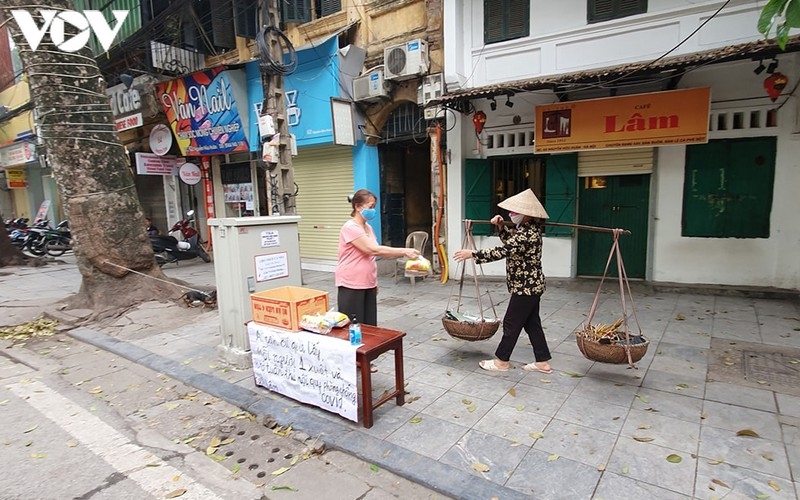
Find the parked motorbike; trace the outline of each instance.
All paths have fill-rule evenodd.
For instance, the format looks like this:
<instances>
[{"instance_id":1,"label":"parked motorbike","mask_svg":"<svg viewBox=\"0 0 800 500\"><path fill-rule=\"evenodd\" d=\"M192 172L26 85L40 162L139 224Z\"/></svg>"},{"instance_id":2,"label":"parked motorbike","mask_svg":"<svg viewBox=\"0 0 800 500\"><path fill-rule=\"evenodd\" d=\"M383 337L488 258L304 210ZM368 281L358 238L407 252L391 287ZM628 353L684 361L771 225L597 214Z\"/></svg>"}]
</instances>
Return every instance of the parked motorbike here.
<instances>
[{"instance_id":1,"label":"parked motorbike","mask_svg":"<svg viewBox=\"0 0 800 500\"><path fill-rule=\"evenodd\" d=\"M7 233L11 233L15 230L23 230L28 228L28 224L29 220L28 218L21 217L19 218L9 219L4 221L5 228Z\"/></svg>"},{"instance_id":2,"label":"parked motorbike","mask_svg":"<svg viewBox=\"0 0 800 500\"><path fill-rule=\"evenodd\" d=\"M44 247L45 252L49 255L56 257L63 255L67 251L72 250L72 246L73 242L68 221L64 220L59 223L55 229L48 229L43 236L42 240L40 240L39 245Z\"/></svg>"},{"instance_id":3,"label":"parked motorbike","mask_svg":"<svg viewBox=\"0 0 800 500\"><path fill-rule=\"evenodd\" d=\"M46 250L44 247L44 239L46 232L54 230L50 226L50 221L46 219L40 219L27 229L27 232L20 248L27 251L35 256L42 256L46 254Z\"/></svg>"},{"instance_id":4,"label":"parked motorbike","mask_svg":"<svg viewBox=\"0 0 800 500\"><path fill-rule=\"evenodd\" d=\"M197 257L201 258L204 262L210 262L211 258L199 243L199 236L197 231L192 227L194 211L190 210L187 214L187 218L180 220L170 229L169 233L180 231L183 241L180 241L176 238L170 235L158 235L150 236L151 245L152 245L156 260L159 266L169 263L192 259Z\"/></svg>"}]
</instances>

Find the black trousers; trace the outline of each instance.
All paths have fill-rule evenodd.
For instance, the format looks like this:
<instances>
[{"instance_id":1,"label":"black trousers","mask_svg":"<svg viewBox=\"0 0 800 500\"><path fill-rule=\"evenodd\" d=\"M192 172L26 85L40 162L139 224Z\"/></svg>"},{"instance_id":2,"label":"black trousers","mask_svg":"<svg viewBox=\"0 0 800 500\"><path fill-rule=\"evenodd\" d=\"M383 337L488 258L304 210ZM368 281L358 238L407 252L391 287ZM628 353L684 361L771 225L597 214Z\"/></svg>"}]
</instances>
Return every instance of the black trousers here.
<instances>
[{"instance_id":1,"label":"black trousers","mask_svg":"<svg viewBox=\"0 0 800 500\"><path fill-rule=\"evenodd\" d=\"M351 289L343 286L339 286L337 296L337 305L338 311L347 314L352 321L354 317L360 323L377 326L377 288L365 289Z\"/></svg>"},{"instance_id":2,"label":"black trousers","mask_svg":"<svg viewBox=\"0 0 800 500\"><path fill-rule=\"evenodd\" d=\"M539 362L551 360L551 356L541 324L540 313L540 295L518 295L512 294L503 320L503 336L494 355L502 361L509 361L523 327L527 333L533 348L535 361Z\"/></svg>"}]
</instances>

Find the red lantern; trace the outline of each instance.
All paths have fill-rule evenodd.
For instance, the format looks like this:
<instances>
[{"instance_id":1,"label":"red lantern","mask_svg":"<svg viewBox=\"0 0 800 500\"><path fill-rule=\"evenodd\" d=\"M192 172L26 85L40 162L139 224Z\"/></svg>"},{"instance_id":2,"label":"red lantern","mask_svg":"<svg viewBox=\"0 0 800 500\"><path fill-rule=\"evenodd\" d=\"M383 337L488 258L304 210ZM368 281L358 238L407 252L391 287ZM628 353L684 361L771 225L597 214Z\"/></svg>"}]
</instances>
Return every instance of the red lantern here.
<instances>
[{"instance_id":1,"label":"red lantern","mask_svg":"<svg viewBox=\"0 0 800 500\"><path fill-rule=\"evenodd\" d=\"M482 131L487 118L486 114L482 111L478 110L480 111L475 112L472 119L476 133L476 134L480 134Z\"/></svg>"},{"instance_id":2,"label":"red lantern","mask_svg":"<svg viewBox=\"0 0 800 500\"><path fill-rule=\"evenodd\" d=\"M775 102L780 95L782 90L788 85L788 78L783 74L779 72L775 72L764 80L763 85L771 100Z\"/></svg>"}]
</instances>

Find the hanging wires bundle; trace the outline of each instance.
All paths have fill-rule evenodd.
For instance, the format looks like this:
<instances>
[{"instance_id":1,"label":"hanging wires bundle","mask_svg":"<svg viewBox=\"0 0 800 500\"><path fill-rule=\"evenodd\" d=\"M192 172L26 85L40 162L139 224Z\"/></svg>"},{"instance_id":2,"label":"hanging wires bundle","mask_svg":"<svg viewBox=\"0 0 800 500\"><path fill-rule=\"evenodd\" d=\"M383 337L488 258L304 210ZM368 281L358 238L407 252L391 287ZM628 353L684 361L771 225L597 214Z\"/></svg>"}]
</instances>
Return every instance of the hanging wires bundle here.
<instances>
[{"instance_id":1,"label":"hanging wires bundle","mask_svg":"<svg viewBox=\"0 0 800 500\"><path fill-rule=\"evenodd\" d=\"M293 73L297 66L297 57L296 52L291 42L285 34L279 29L273 26L264 26L256 36L256 40L260 56L260 68L265 74L274 75L288 75ZM276 37L279 43L281 56L281 61L273 59L272 52L267 39L272 36ZM288 53L289 59L289 63L284 63L282 59L284 53Z\"/></svg>"}]
</instances>

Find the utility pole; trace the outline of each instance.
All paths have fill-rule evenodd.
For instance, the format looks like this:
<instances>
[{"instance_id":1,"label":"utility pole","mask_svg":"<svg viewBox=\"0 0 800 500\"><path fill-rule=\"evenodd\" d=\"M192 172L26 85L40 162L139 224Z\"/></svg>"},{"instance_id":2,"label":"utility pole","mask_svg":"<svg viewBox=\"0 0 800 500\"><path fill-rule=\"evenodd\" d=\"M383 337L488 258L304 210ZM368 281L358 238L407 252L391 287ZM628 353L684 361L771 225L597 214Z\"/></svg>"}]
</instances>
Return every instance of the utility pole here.
<instances>
[{"instance_id":1,"label":"utility pole","mask_svg":"<svg viewBox=\"0 0 800 500\"><path fill-rule=\"evenodd\" d=\"M261 69L264 98L262 113L272 116L276 132L280 137L277 156L267 163L266 190L269 202L269 215L294 215L296 204L294 198L294 181L290 138L286 116L286 103L283 76L292 72L293 68L288 68L283 64L284 56L281 38L290 46L288 41L279 30L280 22L279 0L265 0L262 5L262 21L264 37L264 43L260 48L266 46L271 64L264 64L266 54L260 54L262 61Z\"/></svg>"}]
</instances>

